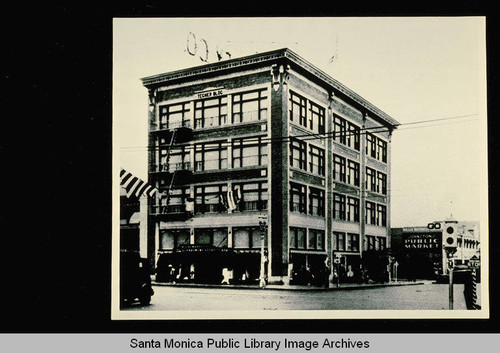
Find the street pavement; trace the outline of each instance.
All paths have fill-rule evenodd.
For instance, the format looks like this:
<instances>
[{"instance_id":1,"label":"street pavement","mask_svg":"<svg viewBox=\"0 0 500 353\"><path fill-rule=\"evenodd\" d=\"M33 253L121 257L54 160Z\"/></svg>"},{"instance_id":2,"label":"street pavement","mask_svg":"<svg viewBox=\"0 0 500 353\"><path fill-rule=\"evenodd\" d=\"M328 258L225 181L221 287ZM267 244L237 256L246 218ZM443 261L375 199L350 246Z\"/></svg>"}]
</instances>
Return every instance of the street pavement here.
<instances>
[{"instance_id":1,"label":"street pavement","mask_svg":"<svg viewBox=\"0 0 500 353\"><path fill-rule=\"evenodd\" d=\"M339 289L335 285L328 290L317 287L299 286L268 286L262 290L258 286L244 287L240 286L164 285L154 285L155 292L150 305L146 306L135 304L122 310L160 311L207 310L449 310L448 284L435 284L429 281L422 282L393 283L389 285L351 285L343 284ZM463 292L463 284L454 284L454 310L466 310Z\"/></svg>"}]
</instances>

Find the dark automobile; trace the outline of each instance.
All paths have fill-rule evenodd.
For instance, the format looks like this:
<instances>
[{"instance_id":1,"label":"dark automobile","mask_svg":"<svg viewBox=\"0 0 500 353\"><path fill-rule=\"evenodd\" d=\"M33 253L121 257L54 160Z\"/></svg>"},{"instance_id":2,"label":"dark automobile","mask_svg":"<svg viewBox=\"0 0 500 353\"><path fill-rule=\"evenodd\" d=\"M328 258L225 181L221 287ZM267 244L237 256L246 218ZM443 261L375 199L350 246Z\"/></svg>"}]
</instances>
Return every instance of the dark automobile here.
<instances>
[{"instance_id":1,"label":"dark automobile","mask_svg":"<svg viewBox=\"0 0 500 353\"><path fill-rule=\"evenodd\" d=\"M464 265L456 265L453 269L453 283L458 284L463 284L468 276L470 275L471 269L468 267ZM448 274L442 274L437 277L436 282L439 283L449 283L449 279Z\"/></svg>"},{"instance_id":2,"label":"dark automobile","mask_svg":"<svg viewBox=\"0 0 500 353\"><path fill-rule=\"evenodd\" d=\"M149 305L151 298L154 293L151 285L150 268L148 261L140 256L137 252L126 252L122 251L120 254L120 303L123 305L129 304L138 299L142 305Z\"/></svg>"}]
</instances>

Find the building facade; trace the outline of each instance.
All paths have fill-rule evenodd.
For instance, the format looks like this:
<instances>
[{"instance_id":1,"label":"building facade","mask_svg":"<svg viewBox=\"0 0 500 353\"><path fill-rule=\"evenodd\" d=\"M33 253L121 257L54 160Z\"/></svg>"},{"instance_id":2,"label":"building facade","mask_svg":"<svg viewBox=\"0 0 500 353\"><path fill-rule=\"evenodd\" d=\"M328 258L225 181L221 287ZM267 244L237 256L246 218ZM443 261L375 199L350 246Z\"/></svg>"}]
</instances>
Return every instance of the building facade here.
<instances>
[{"instance_id":1,"label":"building facade","mask_svg":"<svg viewBox=\"0 0 500 353\"><path fill-rule=\"evenodd\" d=\"M448 261L452 260L454 268L468 266L477 267L471 263L480 260L480 235L479 222L465 221L458 221L452 218L441 221L436 221L424 226L393 228L391 231L393 263L398 262L399 278L436 279L448 273ZM455 238L454 248L456 249L451 258L448 258L445 248L446 237L452 234Z\"/></svg>"},{"instance_id":2,"label":"building facade","mask_svg":"<svg viewBox=\"0 0 500 353\"><path fill-rule=\"evenodd\" d=\"M339 264L338 269L358 271L365 252L381 252L390 247L390 177L391 135L398 122L352 91L288 49L273 51L143 78L142 83L149 91L149 180L160 192L149 207L149 254L159 273L173 267L177 279L199 281L220 281L223 272L229 273L233 282L246 281L255 282L264 274L268 281L290 283L311 274L317 278L324 276L325 264ZM326 275L333 275L336 266L328 266Z\"/></svg>"},{"instance_id":3,"label":"building facade","mask_svg":"<svg viewBox=\"0 0 500 353\"><path fill-rule=\"evenodd\" d=\"M147 196L143 195L139 197L133 196L127 196L127 191L122 186L120 189L120 250L127 252L135 252L144 258L148 258L147 245L148 241L147 232L148 209Z\"/></svg>"}]
</instances>

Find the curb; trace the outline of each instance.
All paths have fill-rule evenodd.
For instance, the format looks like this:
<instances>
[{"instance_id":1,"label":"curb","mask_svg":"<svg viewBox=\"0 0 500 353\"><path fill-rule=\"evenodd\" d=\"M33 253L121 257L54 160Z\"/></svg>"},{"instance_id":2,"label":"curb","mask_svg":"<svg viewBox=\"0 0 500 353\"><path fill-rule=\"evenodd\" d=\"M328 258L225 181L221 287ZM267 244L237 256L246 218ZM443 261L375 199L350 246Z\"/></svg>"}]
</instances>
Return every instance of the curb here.
<instances>
[{"instance_id":1,"label":"curb","mask_svg":"<svg viewBox=\"0 0 500 353\"><path fill-rule=\"evenodd\" d=\"M268 285L261 289L258 285L231 285L207 284L185 283L172 283L154 282L153 280L152 285L154 286L196 288L207 288L230 289L243 289L266 290L295 291L301 291L305 292L312 291L326 291L349 290L356 290L376 288L405 286L418 285L423 285L427 283L422 281L418 282L404 282L385 284L379 284L379 283L363 285L347 285L338 287L334 286L329 288L310 286L300 286L278 285Z\"/></svg>"}]
</instances>

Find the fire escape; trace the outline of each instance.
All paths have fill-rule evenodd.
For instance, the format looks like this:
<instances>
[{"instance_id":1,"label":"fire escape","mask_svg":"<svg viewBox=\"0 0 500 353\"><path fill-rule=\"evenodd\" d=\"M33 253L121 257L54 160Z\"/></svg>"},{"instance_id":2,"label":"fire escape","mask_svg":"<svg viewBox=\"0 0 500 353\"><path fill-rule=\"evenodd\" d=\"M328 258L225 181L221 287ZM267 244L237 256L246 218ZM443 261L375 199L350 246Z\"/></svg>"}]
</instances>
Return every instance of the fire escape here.
<instances>
[{"instance_id":1,"label":"fire escape","mask_svg":"<svg viewBox=\"0 0 500 353\"><path fill-rule=\"evenodd\" d=\"M172 165L170 161L174 150L181 148L184 144L192 139L193 133L191 128L186 126L181 126L172 128L161 128L151 132L153 140L156 142L155 155L161 150L167 152L163 157L164 161L158 164L154 164L150 172L150 179L158 188L160 192L156 200L155 204L152 205L150 214L164 221L184 221L193 215L189 206L190 202L189 195L183 195L183 204L171 205L171 197L175 188L181 188L187 186L191 181L192 172L190 163L185 161Z\"/></svg>"}]
</instances>

